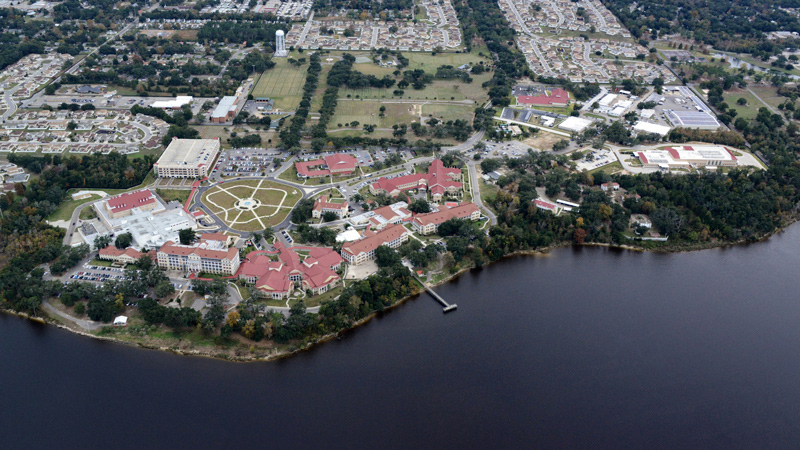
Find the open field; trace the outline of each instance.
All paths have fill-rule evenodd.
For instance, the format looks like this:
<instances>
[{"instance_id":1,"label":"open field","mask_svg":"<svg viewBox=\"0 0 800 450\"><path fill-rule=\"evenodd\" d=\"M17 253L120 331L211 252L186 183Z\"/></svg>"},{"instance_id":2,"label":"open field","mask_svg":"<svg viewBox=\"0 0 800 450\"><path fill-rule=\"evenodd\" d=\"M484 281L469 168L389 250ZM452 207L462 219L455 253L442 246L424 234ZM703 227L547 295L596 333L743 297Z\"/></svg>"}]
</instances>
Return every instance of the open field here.
<instances>
[{"instance_id":1,"label":"open field","mask_svg":"<svg viewBox=\"0 0 800 450\"><path fill-rule=\"evenodd\" d=\"M275 100L275 108L278 110L294 110L298 105L302 96L302 89L305 82L308 64L306 64L296 67L289 64L287 59L281 58L275 58L276 66L262 73L255 85L252 92L253 97L268 97Z\"/></svg>"},{"instance_id":2,"label":"open field","mask_svg":"<svg viewBox=\"0 0 800 450\"><path fill-rule=\"evenodd\" d=\"M435 55L425 52L408 52L403 54L410 61L407 69L411 70L418 69L423 69L427 72L434 73L436 68L442 65L452 65L454 68L464 64L478 64L481 60L486 64L488 60L474 53L438 53Z\"/></svg>"},{"instance_id":3,"label":"open field","mask_svg":"<svg viewBox=\"0 0 800 450\"><path fill-rule=\"evenodd\" d=\"M416 90L410 87L403 89L403 94L399 96L394 96L394 91L399 89L395 86L387 89L381 88L372 88L356 89L340 88L339 93L339 98L392 99L447 100L470 100L481 103L488 98L487 92L481 85L492 77L491 72L473 76L472 83L466 83L456 80L437 80L420 90Z\"/></svg>"},{"instance_id":4,"label":"open field","mask_svg":"<svg viewBox=\"0 0 800 450\"><path fill-rule=\"evenodd\" d=\"M384 103L373 101L339 101L334 115L329 124L329 128L338 128L338 124L344 124L359 121L359 127L364 124L374 124L381 128L388 128L397 123L409 123L414 120L418 120L418 116L413 115L415 109L413 104L390 103ZM386 106L385 117L380 117L380 106Z\"/></svg>"},{"instance_id":5,"label":"open field","mask_svg":"<svg viewBox=\"0 0 800 450\"><path fill-rule=\"evenodd\" d=\"M778 88L771 86L751 86L750 89L758 95L761 99L772 107L776 108L788 99L777 94ZM730 102L729 105L734 106ZM760 101L758 105L761 105Z\"/></svg>"},{"instance_id":6,"label":"open field","mask_svg":"<svg viewBox=\"0 0 800 450\"><path fill-rule=\"evenodd\" d=\"M185 204L192 190L186 189L156 189L156 193L166 202L173 201L177 201L182 204Z\"/></svg>"},{"instance_id":7,"label":"open field","mask_svg":"<svg viewBox=\"0 0 800 450\"><path fill-rule=\"evenodd\" d=\"M97 201L101 197L98 195L93 195L88 198L80 200L66 200L60 203L58 207L47 219L51 221L63 220L68 221L71 217L74 210L79 206L90 202Z\"/></svg>"},{"instance_id":8,"label":"open field","mask_svg":"<svg viewBox=\"0 0 800 450\"><path fill-rule=\"evenodd\" d=\"M743 89L733 89L730 91L724 92L723 95L724 100L729 106L731 108L737 110L737 117L741 117L747 119L751 119L755 118L758 112L759 108L766 106L748 91ZM738 105L737 100L744 97L747 101L747 105Z\"/></svg>"},{"instance_id":9,"label":"open field","mask_svg":"<svg viewBox=\"0 0 800 450\"><path fill-rule=\"evenodd\" d=\"M422 104L422 114L425 116L435 117L443 121L455 120L459 119L471 121L474 115L474 108L469 106L465 106L445 104Z\"/></svg>"},{"instance_id":10,"label":"open field","mask_svg":"<svg viewBox=\"0 0 800 450\"><path fill-rule=\"evenodd\" d=\"M208 190L200 200L228 226L234 229L242 231L258 231L278 224L284 220L294 206L303 195L298 189L281 184L264 180L244 180L220 184ZM249 200L255 202L251 208L237 207L237 202Z\"/></svg>"}]
</instances>

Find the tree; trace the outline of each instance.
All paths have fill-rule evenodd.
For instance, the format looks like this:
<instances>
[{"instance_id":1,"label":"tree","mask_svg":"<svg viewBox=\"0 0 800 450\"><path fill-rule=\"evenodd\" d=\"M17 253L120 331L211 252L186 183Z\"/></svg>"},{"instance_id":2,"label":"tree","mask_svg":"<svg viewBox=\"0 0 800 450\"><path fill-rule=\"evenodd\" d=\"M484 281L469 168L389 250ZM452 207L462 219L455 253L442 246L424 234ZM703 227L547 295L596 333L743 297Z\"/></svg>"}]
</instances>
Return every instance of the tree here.
<instances>
[{"instance_id":1,"label":"tree","mask_svg":"<svg viewBox=\"0 0 800 450\"><path fill-rule=\"evenodd\" d=\"M328 222L334 221L334 220L338 219L338 215L335 213L331 211L326 211L322 216L323 221Z\"/></svg>"},{"instance_id":2,"label":"tree","mask_svg":"<svg viewBox=\"0 0 800 450\"><path fill-rule=\"evenodd\" d=\"M98 235L94 240L94 242L93 242L95 250L98 250L106 247L111 244L111 237L107 235Z\"/></svg>"},{"instance_id":3,"label":"tree","mask_svg":"<svg viewBox=\"0 0 800 450\"><path fill-rule=\"evenodd\" d=\"M497 159L486 159L481 162L481 168L483 172L487 174L496 170L500 168L503 164L501 160Z\"/></svg>"},{"instance_id":4,"label":"tree","mask_svg":"<svg viewBox=\"0 0 800 450\"><path fill-rule=\"evenodd\" d=\"M390 267L400 263L400 256L394 250L389 247L385 245L380 245L375 251L375 260L377 265L382 268L386 267Z\"/></svg>"},{"instance_id":5,"label":"tree","mask_svg":"<svg viewBox=\"0 0 800 450\"><path fill-rule=\"evenodd\" d=\"M419 214L431 212L431 208L429 203L424 199L416 199L410 204L408 208L411 212Z\"/></svg>"},{"instance_id":6,"label":"tree","mask_svg":"<svg viewBox=\"0 0 800 450\"><path fill-rule=\"evenodd\" d=\"M132 234L128 232L129 233L124 233L117 236L114 242L115 247L119 249L123 249L127 248L131 245L132 241Z\"/></svg>"},{"instance_id":7,"label":"tree","mask_svg":"<svg viewBox=\"0 0 800 450\"><path fill-rule=\"evenodd\" d=\"M157 298L163 299L173 294L175 291L173 284L167 279L165 279L158 283L155 288L154 292Z\"/></svg>"},{"instance_id":8,"label":"tree","mask_svg":"<svg viewBox=\"0 0 800 450\"><path fill-rule=\"evenodd\" d=\"M195 230L191 228L179 229L179 239L181 245L190 245L197 239L197 235Z\"/></svg>"}]
</instances>

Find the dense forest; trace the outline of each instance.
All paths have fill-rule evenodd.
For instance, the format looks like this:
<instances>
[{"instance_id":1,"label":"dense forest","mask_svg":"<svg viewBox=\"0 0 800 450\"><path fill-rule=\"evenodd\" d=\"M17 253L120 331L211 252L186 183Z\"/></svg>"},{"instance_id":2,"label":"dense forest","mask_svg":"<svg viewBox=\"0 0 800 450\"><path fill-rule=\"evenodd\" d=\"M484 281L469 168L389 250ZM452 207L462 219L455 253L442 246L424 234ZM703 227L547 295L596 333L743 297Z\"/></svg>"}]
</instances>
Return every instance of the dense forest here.
<instances>
[{"instance_id":1,"label":"dense forest","mask_svg":"<svg viewBox=\"0 0 800 450\"><path fill-rule=\"evenodd\" d=\"M51 269L57 273L70 267L83 257L88 249L80 247L75 249L62 245L63 229L49 226L45 220L65 198L68 188L128 188L140 184L151 168L153 161L151 157L130 159L115 152L107 155L99 154L65 158L58 155L36 156L9 154L8 159L38 176L25 186L18 184L13 191L0 196L0 251L0 296L3 305L22 311L37 312L42 300L61 291L62 283L42 282L44 270L35 267L40 264L53 262Z\"/></svg>"}]
</instances>

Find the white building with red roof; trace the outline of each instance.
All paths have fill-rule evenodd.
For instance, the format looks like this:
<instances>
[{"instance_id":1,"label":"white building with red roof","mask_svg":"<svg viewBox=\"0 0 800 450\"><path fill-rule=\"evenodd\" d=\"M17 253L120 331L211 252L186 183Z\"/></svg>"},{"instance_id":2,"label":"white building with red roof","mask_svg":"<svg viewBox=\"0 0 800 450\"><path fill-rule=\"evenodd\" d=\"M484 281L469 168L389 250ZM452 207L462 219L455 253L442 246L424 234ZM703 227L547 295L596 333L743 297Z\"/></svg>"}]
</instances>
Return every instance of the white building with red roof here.
<instances>
[{"instance_id":1,"label":"white building with red roof","mask_svg":"<svg viewBox=\"0 0 800 450\"><path fill-rule=\"evenodd\" d=\"M266 297L276 299L288 298L297 283L304 289L311 290L315 296L324 293L338 285L342 278L336 273L344 261L340 255L331 248L309 247L285 247L278 242L275 246L277 250L273 252L265 251L253 251L246 256L237 273L237 277L252 284ZM309 252L304 256L297 252Z\"/></svg>"},{"instance_id":2,"label":"white building with red roof","mask_svg":"<svg viewBox=\"0 0 800 450\"><path fill-rule=\"evenodd\" d=\"M159 205L153 192L148 189L141 190L127 193L123 193L112 197L101 203L105 207L108 217L114 219L131 215L135 210L142 211L149 211L154 209Z\"/></svg>"},{"instance_id":3,"label":"white building with red roof","mask_svg":"<svg viewBox=\"0 0 800 450\"><path fill-rule=\"evenodd\" d=\"M122 194L96 201L92 206L97 214L99 222L94 224L99 234L116 235L126 233L130 233L132 237L132 247L139 249L145 248L152 249L160 247L168 241L179 241L179 230L188 228L197 229L197 222L193 215L185 211L180 203L172 202L166 205L149 188ZM85 240L89 241L88 235Z\"/></svg>"},{"instance_id":4,"label":"white building with red roof","mask_svg":"<svg viewBox=\"0 0 800 450\"><path fill-rule=\"evenodd\" d=\"M521 95L517 97L517 103L522 106L545 107L565 107L569 104L570 100L568 92L561 88L556 88L548 95L539 95L535 96Z\"/></svg>"},{"instance_id":5,"label":"white building with red roof","mask_svg":"<svg viewBox=\"0 0 800 450\"><path fill-rule=\"evenodd\" d=\"M409 232L403 225L398 224L388 226L381 230L376 232L368 229L364 232L364 237L357 241L347 243L342 246L341 255L347 262L353 265L358 265L375 258L375 249L382 245L386 245L393 249L398 247L408 240Z\"/></svg>"},{"instance_id":6,"label":"white building with red roof","mask_svg":"<svg viewBox=\"0 0 800 450\"><path fill-rule=\"evenodd\" d=\"M328 197L324 195L318 198L317 198L312 209L312 218L320 218L327 212L332 212L337 215L338 218L346 218L349 214L348 203L343 200L339 202L328 201Z\"/></svg>"},{"instance_id":7,"label":"white building with red roof","mask_svg":"<svg viewBox=\"0 0 800 450\"><path fill-rule=\"evenodd\" d=\"M125 249L117 249L114 245L110 245L98 251L98 259L116 262L124 264L129 264L136 263L143 255L148 255L155 261L157 256L155 251L144 253L138 251L133 248L129 247Z\"/></svg>"},{"instance_id":8,"label":"white building with red roof","mask_svg":"<svg viewBox=\"0 0 800 450\"><path fill-rule=\"evenodd\" d=\"M298 176L302 178L319 178L329 176L345 176L354 173L358 165L358 161L353 155L338 153L318 159L307 161L297 162L295 166Z\"/></svg>"},{"instance_id":9,"label":"white building with red roof","mask_svg":"<svg viewBox=\"0 0 800 450\"><path fill-rule=\"evenodd\" d=\"M560 214L562 212L562 208L558 205L554 203L540 199L534 199L533 202L537 208L550 212L556 215Z\"/></svg>"},{"instance_id":10,"label":"white building with red roof","mask_svg":"<svg viewBox=\"0 0 800 450\"><path fill-rule=\"evenodd\" d=\"M225 242L218 240L202 240L190 245L177 244L171 241L166 242L157 252L157 261L160 268L168 270L180 270L193 273L208 273L224 275L234 275L240 266L239 250L233 247L228 248Z\"/></svg>"},{"instance_id":11,"label":"white building with red roof","mask_svg":"<svg viewBox=\"0 0 800 450\"><path fill-rule=\"evenodd\" d=\"M368 187L370 191L374 196L380 193L385 193L393 197L397 196L402 192L415 189L426 190L430 192L432 200L437 201L441 199L444 195L456 196L461 194L464 185L460 182L462 174L461 169L445 167L442 161L434 158L426 174L414 174L392 178L382 177Z\"/></svg>"},{"instance_id":12,"label":"white building with red roof","mask_svg":"<svg viewBox=\"0 0 800 450\"><path fill-rule=\"evenodd\" d=\"M465 219L473 221L479 220L481 216L479 208L473 203L465 203L452 207L448 207L445 205L440 206L438 211L424 214L418 214L413 218L412 225L417 232L423 235L436 233L440 224L454 218Z\"/></svg>"},{"instance_id":13,"label":"white building with red roof","mask_svg":"<svg viewBox=\"0 0 800 450\"><path fill-rule=\"evenodd\" d=\"M635 152L645 168L678 169L700 168L709 167L734 167L738 165L738 159L731 150L724 146L708 145L695 145L691 146L683 146L667 147L662 150L654 150Z\"/></svg>"}]
</instances>

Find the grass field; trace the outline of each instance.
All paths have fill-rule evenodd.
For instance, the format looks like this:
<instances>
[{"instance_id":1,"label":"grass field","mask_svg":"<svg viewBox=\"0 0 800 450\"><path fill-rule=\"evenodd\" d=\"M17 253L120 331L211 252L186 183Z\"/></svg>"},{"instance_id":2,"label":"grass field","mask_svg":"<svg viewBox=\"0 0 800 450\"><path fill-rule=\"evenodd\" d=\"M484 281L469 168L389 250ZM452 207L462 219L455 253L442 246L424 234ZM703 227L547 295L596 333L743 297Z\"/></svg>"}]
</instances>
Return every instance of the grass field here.
<instances>
[{"instance_id":1,"label":"grass field","mask_svg":"<svg viewBox=\"0 0 800 450\"><path fill-rule=\"evenodd\" d=\"M425 116L430 116L435 117L443 121L455 120L459 119L471 121L474 114L474 108L467 106L444 104L424 104L422 107L422 114Z\"/></svg>"},{"instance_id":2,"label":"grass field","mask_svg":"<svg viewBox=\"0 0 800 450\"><path fill-rule=\"evenodd\" d=\"M778 88L771 86L752 86L751 89L765 102L776 109L780 104L784 103L788 98L780 96L777 93Z\"/></svg>"},{"instance_id":3,"label":"grass field","mask_svg":"<svg viewBox=\"0 0 800 450\"><path fill-rule=\"evenodd\" d=\"M353 89L341 88L339 92L339 98L391 99L450 100L470 100L481 103L488 98L487 92L482 86L483 82L491 78L491 74L484 73L473 77L473 81L469 83L453 80L437 80L419 91L409 87L404 89L402 96L395 96L394 91L398 89L396 86L388 89L376 88Z\"/></svg>"},{"instance_id":4,"label":"grass field","mask_svg":"<svg viewBox=\"0 0 800 450\"><path fill-rule=\"evenodd\" d=\"M268 97L275 100L275 108L279 110L294 110L298 105L302 96L302 89L306 78L307 64L296 67L289 64L287 59L279 58L275 58L276 66L273 68L262 73L255 85L252 92L253 97Z\"/></svg>"},{"instance_id":5,"label":"grass field","mask_svg":"<svg viewBox=\"0 0 800 450\"><path fill-rule=\"evenodd\" d=\"M58 207L47 219L50 221L64 220L66 221L70 219L75 208L81 205L98 200L101 196L97 195L92 195L91 197L80 200L67 200L60 203Z\"/></svg>"},{"instance_id":6,"label":"grass field","mask_svg":"<svg viewBox=\"0 0 800 450\"><path fill-rule=\"evenodd\" d=\"M156 193L164 200L167 202L172 201L177 201L184 205L187 200L192 190L186 189L156 189Z\"/></svg>"},{"instance_id":7,"label":"grass field","mask_svg":"<svg viewBox=\"0 0 800 450\"><path fill-rule=\"evenodd\" d=\"M340 101L337 106L336 111L329 124L329 129L338 128L338 124L344 124L359 121L359 127L364 124L374 124L381 128L388 128L397 123L409 123L418 118L414 114L414 104L388 103L384 103L373 101ZM380 117L380 106L386 106L385 117Z\"/></svg>"},{"instance_id":8,"label":"grass field","mask_svg":"<svg viewBox=\"0 0 800 450\"><path fill-rule=\"evenodd\" d=\"M762 102L746 90L739 90L735 91L723 92L723 98L730 108L737 110L737 117L741 117L747 119L751 119L755 118L760 108L766 106ZM743 106L738 104L737 100L744 97L747 100L747 104Z\"/></svg>"},{"instance_id":9,"label":"grass field","mask_svg":"<svg viewBox=\"0 0 800 450\"><path fill-rule=\"evenodd\" d=\"M213 187L204 194L201 201L229 227L241 231L258 231L278 224L284 220L294 206L302 197L302 192L295 188L278 183L262 180L246 180L224 183ZM259 201L260 205L251 210L243 210L234 206L239 200L252 199Z\"/></svg>"}]
</instances>

